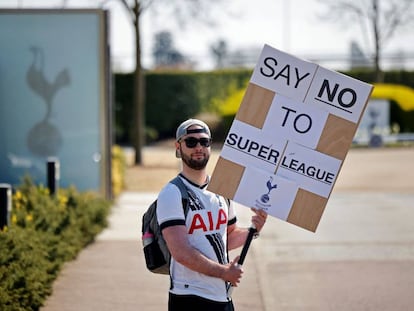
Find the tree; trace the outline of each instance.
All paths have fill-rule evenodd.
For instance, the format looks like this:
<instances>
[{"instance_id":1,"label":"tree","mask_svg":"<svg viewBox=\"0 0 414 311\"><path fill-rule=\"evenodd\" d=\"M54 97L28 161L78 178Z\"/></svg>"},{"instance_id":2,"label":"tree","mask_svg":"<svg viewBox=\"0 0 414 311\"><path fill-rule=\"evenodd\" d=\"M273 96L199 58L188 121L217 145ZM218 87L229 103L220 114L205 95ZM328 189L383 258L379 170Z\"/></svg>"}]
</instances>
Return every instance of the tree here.
<instances>
[{"instance_id":1,"label":"tree","mask_svg":"<svg viewBox=\"0 0 414 311\"><path fill-rule=\"evenodd\" d=\"M179 65L183 63L185 59L183 55L174 47L173 38L171 32L167 31L161 31L155 35L155 42L153 47L153 51L152 51L155 62L157 68L173 67Z\"/></svg>"},{"instance_id":2,"label":"tree","mask_svg":"<svg viewBox=\"0 0 414 311\"><path fill-rule=\"evenodd\" d=\"M335 21L342 21L351 27L357 22L361 28L362 34L365 36L364 41L368 43L371 42L371 46L367 48L373 56L373 60L375 71L376 81L380 83L383 79L383 74L381 68L381 63L382 51L391 38L396 34L396 32L414 21L414 1L410 0L387 0L383 1L379 0L319 0L328 5L329 13L329 19Z\"/></svg>"},{"instance_id":3,"label":"tree","mask_svg":"<svg viewBox=\"0 0 414 311\"><path fill-rule=\"evenodd\" d=\"M136 151L136 156L135 160L136 164L142 164L142 148L145 143L145 110L144 77L141 62L141 39L140 18L143 13L157 4L163 4L162 9L172 9L171 15L181 25L185 24L187 17L193 18L197 17L198 20L206 22L210 19L211 12L210 7L222 0L130 0L119 0L122 4L129 16L133 25L135 34L135 51L136 67L134 73L134 95L133 102L134 112L133 116L134 120L134 127L132 137L134 147ZM102 0L101 4L108 1L109 0Z\"/></svg>"},{"instance_id":4,"label":"tree","mask_svg":"<svg viewBox=\"0 0 414 311\"><path fill-rule=\"evenodd\" d=\"M228 53L228 50L226 41L222 39L219 39L218 41L210 46L210 51L215 59L216 61L216 68L220 69L224 67L224 62L226 57Z\"/></svg>"}]
</instances>

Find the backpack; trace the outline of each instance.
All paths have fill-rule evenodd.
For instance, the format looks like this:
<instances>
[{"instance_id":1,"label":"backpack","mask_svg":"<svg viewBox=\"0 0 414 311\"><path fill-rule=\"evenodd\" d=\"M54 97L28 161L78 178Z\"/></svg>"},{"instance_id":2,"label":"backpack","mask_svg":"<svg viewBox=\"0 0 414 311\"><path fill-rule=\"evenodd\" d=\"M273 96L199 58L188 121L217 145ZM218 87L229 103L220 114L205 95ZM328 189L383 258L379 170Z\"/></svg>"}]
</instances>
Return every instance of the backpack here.
<instances>
[{"instance_id":1,"label":"backpack","mask_svg":"<svg viewBox=\"0 0 414 311\"><path fill-rule=\"evenodd\" d=\"M171 255L161 232L157 219L156 209L157 207L157 199L147 209L142 218L142 238L143 248L147 269L154 273L161 274L169 274L169 270ZM186 187L181 179L178 176L169 182L178 186L181 193L185 218L187 216L189 208L188 204L189 200L188 201L189 196Z\"/></svg>"}]
</instances>

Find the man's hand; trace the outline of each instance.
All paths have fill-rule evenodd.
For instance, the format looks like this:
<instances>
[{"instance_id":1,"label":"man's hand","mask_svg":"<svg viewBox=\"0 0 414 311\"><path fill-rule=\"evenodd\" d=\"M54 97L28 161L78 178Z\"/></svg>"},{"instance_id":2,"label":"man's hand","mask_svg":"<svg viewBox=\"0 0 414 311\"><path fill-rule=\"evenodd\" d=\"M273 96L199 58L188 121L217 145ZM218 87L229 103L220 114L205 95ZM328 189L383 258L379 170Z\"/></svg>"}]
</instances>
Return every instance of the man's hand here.
<instances>
[{"instance_id":1,"label":"man's hand","mask_svg":"<svg viewBox=\"0 0 414 311\"><path fill-rule=\"evenodd\" d=\"M254 216L253 214L251 221L252 223L255 227L258 233L259 232L260 232L266 221L267 217L267 213L264 211L259 209L251 208L251 209L255 214Z\"/></svg>"},{"instance_id":2,"label":"man's hand","mask_svg":"<svg viewBox=\"0 0 414 311\"><path fill-rule=\"evenodd\" d=\"M237 256L234 260L229 263L225 272L223 275L222 279L231 283L233 287L237 287L237 285L240 281L243 273L243 271L242 267L238 265L238 261L240 256Z\"/></svg>"}]
</instances>

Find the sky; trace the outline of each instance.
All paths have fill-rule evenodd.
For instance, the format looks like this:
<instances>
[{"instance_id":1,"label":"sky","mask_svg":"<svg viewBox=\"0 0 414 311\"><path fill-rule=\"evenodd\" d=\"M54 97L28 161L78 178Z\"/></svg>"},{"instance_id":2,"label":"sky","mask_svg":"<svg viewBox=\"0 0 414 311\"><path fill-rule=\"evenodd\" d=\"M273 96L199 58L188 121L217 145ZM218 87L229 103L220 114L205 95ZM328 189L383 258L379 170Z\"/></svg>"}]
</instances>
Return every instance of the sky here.
<instances>
[{"instance_id":1,"label":"sky","mask_svg":"<svg viewBox=\"0 0 414 311\"><path fill-rule=\"evenodd\" d=\"M230 51L241 49L251 49L258 54L265 43L275 48L302 58L312 60L316 57L344 57L349 53L350 41L355 40L361 47L367 47L368 40L363 36L359 28L344 24L327 21L322 17L326 10L326 6L317 0L223 0L210 15L214 17L214 25L208 25L190 19L184 28L178 26L171 17L162 13L162 8L158 8L157 14L147 10L143 15L141 23L142 37L143 65L150 68L152 64L151 50L154 42L153 38L156 33L162 31L170 31L173 36L173 41L176 49L189 58L196 62L196 69L203 70L213 69L214 64L209 51L211 45L221 39L225 40ZM131 72L134 67L134 38L132 24L125 10L117 0L110 0L103 6L110 11L110 39L113 68L117 71ZM0 0L0 8L6 8L61 7L62 3L66 1L66 7L75 8L96 7L98 0ZM411 64L405 63L406 68L414 68L414 33L408 29L398 33L388 44L384 50L384 54L404 53L411 56ZM326 62L324 65L333 69L341 69L345 64L338 62Z\"/></svg>"}]
</instances>

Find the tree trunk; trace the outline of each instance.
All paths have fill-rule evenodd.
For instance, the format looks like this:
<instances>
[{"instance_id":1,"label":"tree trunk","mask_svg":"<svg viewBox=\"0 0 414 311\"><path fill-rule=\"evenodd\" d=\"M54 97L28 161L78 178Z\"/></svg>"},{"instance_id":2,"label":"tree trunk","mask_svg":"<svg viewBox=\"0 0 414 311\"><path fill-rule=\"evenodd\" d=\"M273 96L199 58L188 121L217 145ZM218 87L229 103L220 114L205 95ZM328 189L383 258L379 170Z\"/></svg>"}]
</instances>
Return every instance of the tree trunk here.
<instances>
[{"instance_id":1,"label":"tree trunk","mask_svg":"<svg viewBox=\"0 0 414 311\"><path fill-rule=\"evenodd\" d=\"M142 164L142 149L145 144L145 107L144 84L144 76L142 71L141 60L140 30L140 10L139 1L135 0L135 5L134 10L135 20L134 27L135 25L136 61L136 66L134 76L134 89L133 108L134 112L133 117L133 136L132 134L133 144L136 152L135 161L136 164Z\"/></svg>"},{"instance_id":2,"label":"tree trunk","mask_svg":"<svg viewBox=\"0 0 414 311\"><path fill-rule=\"evenodd\" d=\"M378 6L378 0L373 0L372 4L373 6L373 17L372 19L374 35L375 45L374 64L375 74L375 78L377 83L383 82L383 75L380 64L381 58L381 44L380 40L381 40L379 33L379 17L380 9Z\"/></svg>"}]
</instances>

